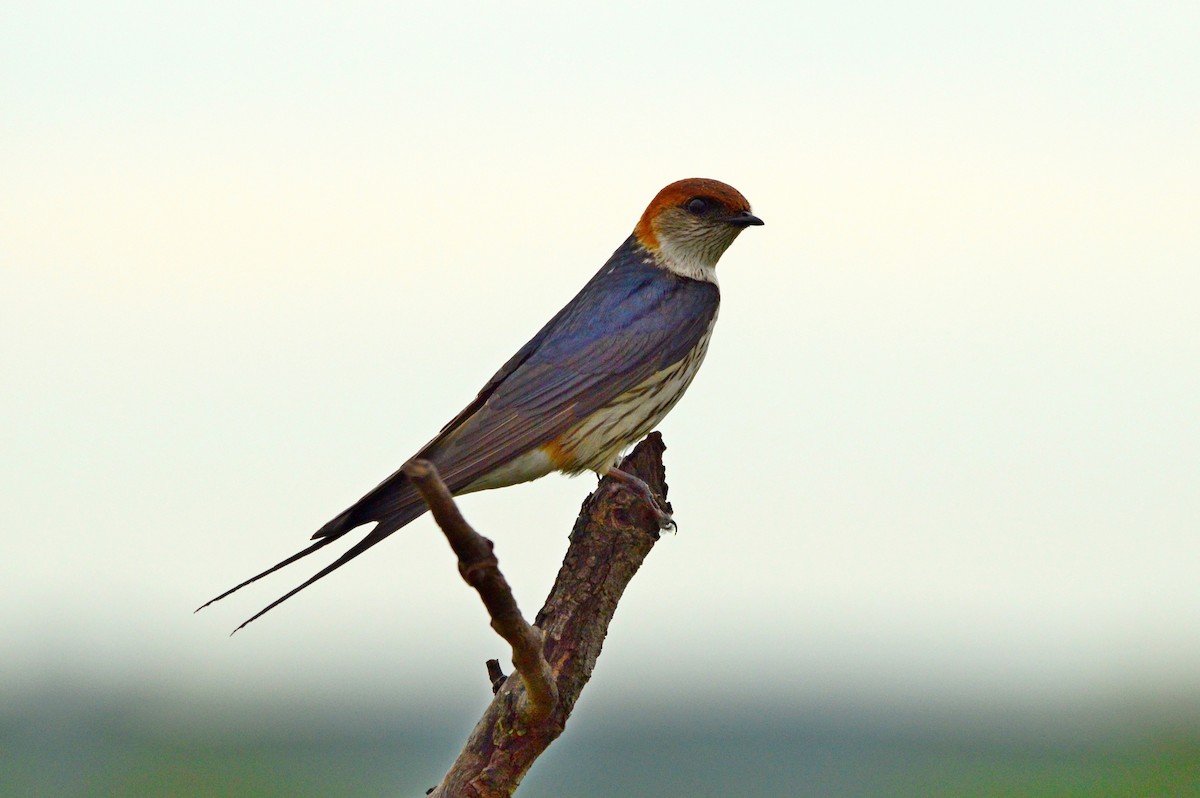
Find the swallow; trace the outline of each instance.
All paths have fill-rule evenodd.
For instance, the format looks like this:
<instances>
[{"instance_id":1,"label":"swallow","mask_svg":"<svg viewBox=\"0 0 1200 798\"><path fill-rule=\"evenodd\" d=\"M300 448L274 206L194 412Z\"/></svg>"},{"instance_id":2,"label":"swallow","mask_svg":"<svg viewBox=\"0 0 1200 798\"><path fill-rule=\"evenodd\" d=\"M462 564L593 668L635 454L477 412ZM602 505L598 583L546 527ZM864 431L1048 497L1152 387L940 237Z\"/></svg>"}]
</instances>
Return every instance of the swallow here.
<instances>
[{"instance_id":1,"label":"swallow","mask_svg":"<svg viewBox=\"0 0 1200 798\"><path fill-rule=\"evenodd\" d=\"M589 470L618 480L651 505L663 527L673 524L643 481L616 468L621 453L652 430L682 397L702 364L718 313L719 291L715 268L721 256L745 228L763 224L739 190L713 179L691 178L668 184L653 198L630 235L577 295L493 375L470 403L413 457L432 461L452 494L459 495L526 482L556 471L572 476ZM335 561L243 622L236 631L355 558L423 514L428 509L401 469L392 474L312 535L313 544L208 601L199 610L369 524L376 525Z\"/></svg>"}]
</instances>

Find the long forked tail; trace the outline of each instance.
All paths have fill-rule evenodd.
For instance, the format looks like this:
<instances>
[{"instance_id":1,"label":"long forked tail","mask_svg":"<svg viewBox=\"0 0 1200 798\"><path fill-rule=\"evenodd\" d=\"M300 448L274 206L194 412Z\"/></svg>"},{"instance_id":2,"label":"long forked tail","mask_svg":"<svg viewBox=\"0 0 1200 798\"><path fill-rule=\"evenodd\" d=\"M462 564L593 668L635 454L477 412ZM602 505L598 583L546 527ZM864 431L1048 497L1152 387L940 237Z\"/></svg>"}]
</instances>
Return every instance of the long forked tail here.
<instances>
[{"instance_id":1,"label":"long forked tail","mask_svg":"<svg viewBox=\"0 0 1200 798\"><path fill-rule=\"evenodd\" d=\"M234 633L305 588L341 567L416 518L426 511L425 505L420 501L408 503L379 522L368 534L329 565L301 584L268 605L234 629ZM321 531L324 535L313 544L224 592L198 607L196 612L214 603L280 569L327 546L368 521L357 521L350 509L323 527Z\"/></svg>"},{"instance_id":2,"label":"long forked tail","mask_svg":"<svg viewBox=\"0 0 1200 798\"><path fill-rule=\"evenodd\" d=\"M399 527L384 527L382 523L373 529L362 539L333 562L299 585L272 602L249 618L232 631L234 633L299 592L355 558L394 532ZM336 538L329 537L322 540L290 559L295 559L317 549Z\"/></svg>"},{"instance_id":3,"label":"long forked tail","mask_svg":"<svg viewBox=\"0 0 1200 798\"><path fill-rule=\"evenodd\" d=\"M280 569L322 548L338 539L340 536L322 538L316 543L287 558L258 574L240 583L202 604L193 612L198 612L216 602Z\"/></svg>"}]
</instances>

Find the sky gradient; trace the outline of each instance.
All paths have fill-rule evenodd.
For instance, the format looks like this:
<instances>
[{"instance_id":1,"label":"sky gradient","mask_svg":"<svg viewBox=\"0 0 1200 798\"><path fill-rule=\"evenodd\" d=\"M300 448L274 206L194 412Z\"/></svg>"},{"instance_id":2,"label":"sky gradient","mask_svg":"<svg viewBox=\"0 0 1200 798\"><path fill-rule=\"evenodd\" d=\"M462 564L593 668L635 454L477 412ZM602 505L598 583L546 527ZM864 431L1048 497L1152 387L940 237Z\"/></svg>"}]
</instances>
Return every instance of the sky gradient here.
<instances>
[{"instance_id":1,"label":"sky gradient","mask_svg":"<svg viewBox=\"0 0 1200 798\"><path fill-rule=\"evenodd\" d=\"M433 434L605 262L661 185L689 175L719 178L741 189L767 226L747 231L720 262L723 308L704 369L662 428L678 534L661 542L621 605L592 689L605 702L641 697L688 702L717 688L725 699L1031 709L1117 699L1162 706L1200 694L1200 107L1199 9L1185 4L690 4L610 5L589 14L534 4L216 4L185 8L140 4L7 4L0 17L0 365L3 369L0 514L7 520L0 591L0 692L20 697L76 684L203 695L351 694L471 705L482 661L503 651L428 518L229 639L233 626L320 567L308 561L193 617L194 606L301 547L313 531L393 470ZM593 479L556 477L463 500L466 516L489 537L527 615L537 611L562 558L567 531Z\"/></svg>"}]
</instances>

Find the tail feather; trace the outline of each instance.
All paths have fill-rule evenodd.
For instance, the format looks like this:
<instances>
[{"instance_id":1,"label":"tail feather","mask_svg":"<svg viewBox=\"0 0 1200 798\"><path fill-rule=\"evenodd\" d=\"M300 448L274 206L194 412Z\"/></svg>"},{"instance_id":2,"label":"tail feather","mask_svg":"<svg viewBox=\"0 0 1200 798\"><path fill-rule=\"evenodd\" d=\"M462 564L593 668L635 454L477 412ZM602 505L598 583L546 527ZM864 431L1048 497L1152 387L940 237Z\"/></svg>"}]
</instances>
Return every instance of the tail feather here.
<instances>
[{"instance_id":1,"label":"tail feather","mask_svg":"<svg viewBox=\"0 0 1200 798\"><path fill-rule=\"evenodd\" d=\"M193 612L198 612L216 602L278 570L322 548L338 539L341 535L322 538L316 543L283 560L269 568L225 591L201 605ZM345 534L344 530L341 534Z\"/></svg>"},{"instance_id":2,"label":"tail feather","mask_svg":"<svg viewBox=\"0 0 1200 798\"><path fill-rule=\"evenodd\" d=\"M309 538L315 540L324 538L331 539L336 539L357 526L368 521L361 521L357 524L351 524L350 520L358 505L349 508L324 525Z\"/></svg>"},{"instance_id":3,"label":"tail feather","mask_svg":"<svg viewBox=\"0 0 1200 798\"><path fill-rule=\"evenodd\" d=\"M303 583L270 604L237 627L235 632L292 596L345 564L424 513L427 509L416 490L410 488L409 495L393 496L387 506L380 502L374 507L362 500L327 523L314 535L315 543L222 593L197 608L197 612L241 589L310 554L334 542L360 526L377 521L375 528L332 563Z\"/></svg>"},{"instance_id":4,"label":"tail feather","mask_svg":"<svg viewBox=\"0 0 1200 798\"><path fill-rule=\"evenodd\" d=\"M401 468L395 472L362 497L353 505L327 523L311 536L313 540L330 537L337 538L351 529L376 520L382 524L387 523L392 519L407 515L411 505L422 501Z\"/></svg>"},{"instance_id":5,"label":"tail feather","mask_svg":"<svg viewBox=\"0 0 1200 798\"><path fill-rule=\"evenodd\" d=\"M312 537L315 543L222 593L199 607L196 612L298 560L311 554L339 539L358 527L374 522L376 526L341 556L307 580L271 603L237 627L234 633L299 592L347 563L427 511L424 501L404 475L402 469L390 476L358 501L320 528ZM450 485L451 491L461 487L462 478Z\"/></svg>"},{"instance_id":6,"label":"tail feather","mask_svg":"<svg viewBox=\"0 0 1200 798\"><path fill-rule=\"evenodd\" d=\"M238 626L233 633L235 633L294 595L358 556L397 530L403 524L385 527L380 524L340 557L304 582L272 602ZM291 559L295 559L330 542L337 538L324 538L318 543Z\"/></svg>"}]
</instances>

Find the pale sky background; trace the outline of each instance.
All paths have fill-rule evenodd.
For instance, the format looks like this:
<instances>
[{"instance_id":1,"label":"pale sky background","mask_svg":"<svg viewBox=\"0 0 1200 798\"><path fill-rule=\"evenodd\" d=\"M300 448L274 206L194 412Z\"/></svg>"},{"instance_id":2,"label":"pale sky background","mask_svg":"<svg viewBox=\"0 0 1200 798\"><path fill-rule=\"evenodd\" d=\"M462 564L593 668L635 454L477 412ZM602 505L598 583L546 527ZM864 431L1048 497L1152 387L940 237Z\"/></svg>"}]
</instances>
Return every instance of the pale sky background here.
<instances>
[{"instance_id":1,"label":"pale sky background","mask_svg":"<svg viewBox=\"0 0 1200 798\"><path fill-rule=\"evenodd\" d=\"M720 263L723 309L704 370L662 428L679 534L661 542L623 600L587 699L665 700L1067 708L1092 701L1171 702L1200 693L1200 5L1192 3L702 3L565 6L532 3L11 4L0 11L0 457L2 696L26 698L71 688L216 697L335 695L351 700L479 707L483 660L506 653L427 518L235 635L232 627L331 559L312 558L197 615L197 604L303 546L313 531L396 468L604 263L661 185L686 176L718 177L743 191L767 225L746 232ZM463 500L469 519L496 542L502 567L531 617L545 597L591 477L552 478Z\"/></svg>"}]
</instances>

